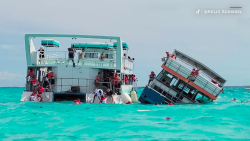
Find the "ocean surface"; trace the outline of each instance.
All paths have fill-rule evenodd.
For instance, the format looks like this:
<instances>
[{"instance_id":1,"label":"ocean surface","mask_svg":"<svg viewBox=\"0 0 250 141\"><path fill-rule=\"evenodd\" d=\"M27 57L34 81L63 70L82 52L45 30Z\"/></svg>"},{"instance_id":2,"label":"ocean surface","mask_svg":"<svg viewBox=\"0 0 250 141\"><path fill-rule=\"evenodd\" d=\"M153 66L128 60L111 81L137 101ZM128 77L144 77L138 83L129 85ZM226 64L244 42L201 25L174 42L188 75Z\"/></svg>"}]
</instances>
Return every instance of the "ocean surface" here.
<instances>
[{"instance_id":1,"label":"ocean surface","mask_svg":"<svg viewBox=\"0 0 250 141\"><path fill-rule=\"evenodd\" d=\"M219 98L211 104L201 105L149 105L133 104L129 105L103 104L88 104L76 105L72 102L52 103L19 102L22 92L25 88L0 88L0 140L60 140L64 141L71 140L156 140L217 140L250 140L250 103L241 103L240 100L250 101L250 93L243 88L235 89L225 89L225 94L221 94ZM237 102L231 102L231 98L236 98ZM151 111L139 112L136 110L149 110ZM167 117L172 118L169 120L163 120ZM138 92L141 93L142 89Z\"/></svg>"}]
</instances>

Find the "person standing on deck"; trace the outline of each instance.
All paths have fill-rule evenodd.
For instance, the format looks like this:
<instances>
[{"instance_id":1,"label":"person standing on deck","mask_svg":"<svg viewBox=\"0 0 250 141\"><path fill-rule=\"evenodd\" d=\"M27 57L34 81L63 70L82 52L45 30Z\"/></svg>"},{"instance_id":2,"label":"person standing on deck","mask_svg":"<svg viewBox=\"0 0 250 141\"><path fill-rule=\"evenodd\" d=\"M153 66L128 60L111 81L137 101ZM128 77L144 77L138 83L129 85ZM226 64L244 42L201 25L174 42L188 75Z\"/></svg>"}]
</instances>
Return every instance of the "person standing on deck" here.
<instances>
[{"instance_id":1,"label":"person standing on deck","mask_svg":"<svg viewBox=\"0 0 250 141\"><path fill-rule=\"evenodd\" d=\"M112 103L116 103L114 102L113 93L113 92L108 88L105 93L105 95L107 98L111 97L112 99Z\"/></svg>"},{"instance_id":2,"label":"person standing on deck","mask_svg":"<svg viewBox=\"0 0 250 141\"><path fill-rule=\"evenodd\" d=\"M148 87L150 83L150 82L154 80L156 76L154 72L152 70L151 73L149 76Z\"/></svg>"},{"instance_id":3,"label":"person standing on deck","mask_svg":"<svg viewBox=\"0 0 250 141\"><path fill-rule=\"evenodd\" d=\"M39 47L41 48L37 51L41 52L39 54L39 58L44 58L45 53L43 47Z\"/></svg>"},{"instance_id":4,"label":"person standing on deck","mask_svg":"<svg viewBox=\"0 0 250 141\"><path fill-rule=\"evenodd\" d=\"M76 52L75 45L73 45L73 48L68 48L69 53L68 56L69 60L72 60L73 64L73 67L75 63L74 62L74 53Z\"/></svg>"},{"instance_id":5,"label":"person standing on deck","mask_svg":"<svg viewBox=\"0 0 250 141\"><path fill-rule=\"evenodd\" d=\"M95 78L95 89L98 89L99 88L99 84L101 77L100 76L100 72L98 72L98 74Z\"/></svg>"}]
</instances>

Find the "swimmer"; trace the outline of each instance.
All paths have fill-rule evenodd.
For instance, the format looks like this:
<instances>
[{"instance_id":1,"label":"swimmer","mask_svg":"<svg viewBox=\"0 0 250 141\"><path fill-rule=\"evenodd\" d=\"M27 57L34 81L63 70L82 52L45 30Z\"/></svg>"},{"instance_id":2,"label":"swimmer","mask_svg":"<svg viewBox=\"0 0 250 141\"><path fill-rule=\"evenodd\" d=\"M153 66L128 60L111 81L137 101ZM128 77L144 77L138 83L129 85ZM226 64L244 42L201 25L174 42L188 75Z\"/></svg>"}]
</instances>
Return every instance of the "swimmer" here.
<instances>
[{"instance_id":1,"label":"swimmer","mask_svg":"<svg viewBox=\"0 0 250 141\"><path fill-rule=\"evenodd\" d=\"M157 103L155 103L155 105L160 105Z\"/></svg>"},{"instance_id":2,"label":"swimmer","mask_svg":"<svg viewBox=\"0 0 250 141\"><path fill-rule=\"evenodd\" d=\"M236 101L235 97L233 100L230 101Z\"/></svg>"},{"instance_id":3,"label":"swimmer","mask_svg":"<svg viewBox=\"0 0 250 141\"><path fill-rule=\"evenodd\" d=\"M173 103L169 103L168 105L175 105Z\"/></svg>"},{"instance_id":4,"label":"swimmer","mask_svg":"<svg viewBox=\"0 0 250 141\"><path fill-rule=\"evenodd\" d=\"M241 103L244 103L244 101L241 101Z\"/></svg>"},{"instance_id":5,"label":"swimmer","mask_svg":"<svg viewBox=\"0 0 250 141\"><path fill-rule=\"evenodd\" d=\"M80 101L79 97L78 99L73 101L77 104L82 104Z\"/></svg>"},{"instance_id":6,"label":"swimmer","mask_svg":"<svg viewBox=\"0 0 250 141\"><path fill-rule=\"evenodd\" d=\"M169 119L171 118L167 117L163 120L171 120Z\"/></svg>"},{"instance_id":7,"label":"swimmer","mask_svg":"<svg viewBox=\"0 0 250 141\"><path fill-rule=\"evenodd\" d=\"M124 104L133 104L129 101L126 103Z\"/></svg>"}]
</instances>

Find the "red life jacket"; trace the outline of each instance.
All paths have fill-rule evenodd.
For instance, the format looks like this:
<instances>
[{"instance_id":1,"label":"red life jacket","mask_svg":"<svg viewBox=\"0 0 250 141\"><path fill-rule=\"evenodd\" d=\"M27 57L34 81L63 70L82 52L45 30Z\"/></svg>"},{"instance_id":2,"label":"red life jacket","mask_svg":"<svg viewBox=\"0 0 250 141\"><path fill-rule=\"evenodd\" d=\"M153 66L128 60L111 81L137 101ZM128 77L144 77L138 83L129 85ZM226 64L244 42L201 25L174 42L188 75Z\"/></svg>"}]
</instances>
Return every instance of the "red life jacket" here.
<instances>
[{"instance_id":1,"label":"red life jacket","mask_svg":"<svg viewBox=\"0 0 250 141\"><path fill-rule=\"evenodd\" d=\"M128 83L128 79L126 75L125 78L125 83Z\"/></svg>"},{"instance_id":2,"label":"red life jacket","mask_svg":"<svg viewBox=\"0 0 250 141\"><path fill-rule=\"evenodd\" d=\"M78 100L74 100L75 103L78 104L83 104Z\"/></svg>"},{"instance_id":3,"label":"red life jacket","mask_svg":"<svg viewBox=\"0 0 250 141\"><path fill-rule=\"evenodd\" d=\"M123 67L124 69L125 70L126 70L125 63Z\"/></svg>"},{"instance_id":4,"label":"red life jacket","mask_svg":"<svg viewBox=\"0 0 250 141\"><path fill-rule=\"evenodd\" d=\"M133 76L132 75L133 81L136 81L136 78Z\"/></svg>"},{"instance_id":5,"label":"red life jacket","mask_svg":"<svg viewBox=\"0 0 250 141\"><path fill-rule=\"evenodd\" d=\"M173 53L170 57L174 59L175 59L175 55Z\"/></svg>"},{"instance_id":6,"label":"red life jacket","mask_svg":"<svg viewBox=\"0 0 250 141\"><path fill-rule=\"evenodd\" d=\"M193 68L192 71L190 75L193 76L195 75L195 70Z\"/></svg>"},{"instance_id":7,"label":"red life jacket","mask_svg":"<svg viewBox=\"0 0 250 141\"><path fill-rule=\"evenodd\" d=\"M42 87L38 87L38 91L39 93L43 93L44 92L44 88Z\"/></svg>"},{"instance_id":8,"label":"red life jacket","mask_svg":"<svg viewBox=\"0 0 250 141\"><path fill-rule=\"evenodd\" d=\"M28 72L29 76L33 76L34 70Z\"/></svg>"},{"instance_id":9,"label":"red life jacket","mask_svg":"<svg viewBox=\"0 0 250 141\"><path fill-rule=\"evenodd\" d=\"M126 103L124 104L133 104L129 101Z\"/></svg>"},{"instance_id":10,"label":"red life jacket","mask_svg":"<svg viewBox=\"0 0 250 141\"><path fill-rule=\"evenodd\" d=\"M48 78L52 78L54 73L55 72L51 72L48 74Z\"/></svg>"},{"instance_id":11,"label":"red life jacket","mask_svg":"<svg viewBox=\"0 0 250 141\"><path fill-rule=\"evenodd\" d=\"M118 85L118 77L114 77L113 80L113 82L116 84L114 85Z\"/></svg>"},{"instance_id":12,"label":"red life jacket","mask_svg":"<svg viewBox=\"0 0 250 141\"><path fill-rule=\"evenodd\" d=\"M197 77L199 75L199 71L196 71L195 74Z\"/></svg>"},{"instance_id":13,"label":"red life jacket","mask_svg":"<svg viewBox=\"0 0 250 141\"><path fill-rule=\"evenodd\" d=\"M167 57L171 57L170 56L169 52L165 53L167 54Z\"/></svg>"},{"instance_id":14,"label":"red life jacket","mask_svg":"<svg viewBox=\"0 0 250 141\"><path fill-rule=\"evenodd\" d=\"M32 80L32 84L35 84L37 81L37 77L35 76Z\"/></svg>"}]
</instances>

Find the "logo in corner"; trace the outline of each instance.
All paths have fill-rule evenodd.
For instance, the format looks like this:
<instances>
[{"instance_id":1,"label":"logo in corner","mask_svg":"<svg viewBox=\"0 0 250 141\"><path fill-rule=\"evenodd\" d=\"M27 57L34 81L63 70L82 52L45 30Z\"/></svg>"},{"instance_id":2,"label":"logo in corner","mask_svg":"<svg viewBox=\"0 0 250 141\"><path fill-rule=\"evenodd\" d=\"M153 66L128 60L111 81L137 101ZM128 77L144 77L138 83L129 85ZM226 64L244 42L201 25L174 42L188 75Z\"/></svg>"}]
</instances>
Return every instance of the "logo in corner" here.
<instances>
[{"instance_id":1,"label":"logo in corner","mask_svg":"<svg viewBox=\"0 0 250 141\"><path fill-rule=\"evenodd\" d=\"M199 8L196 12L196 14L199 14L200 10Z\"/></svg>"}]
</instances>

